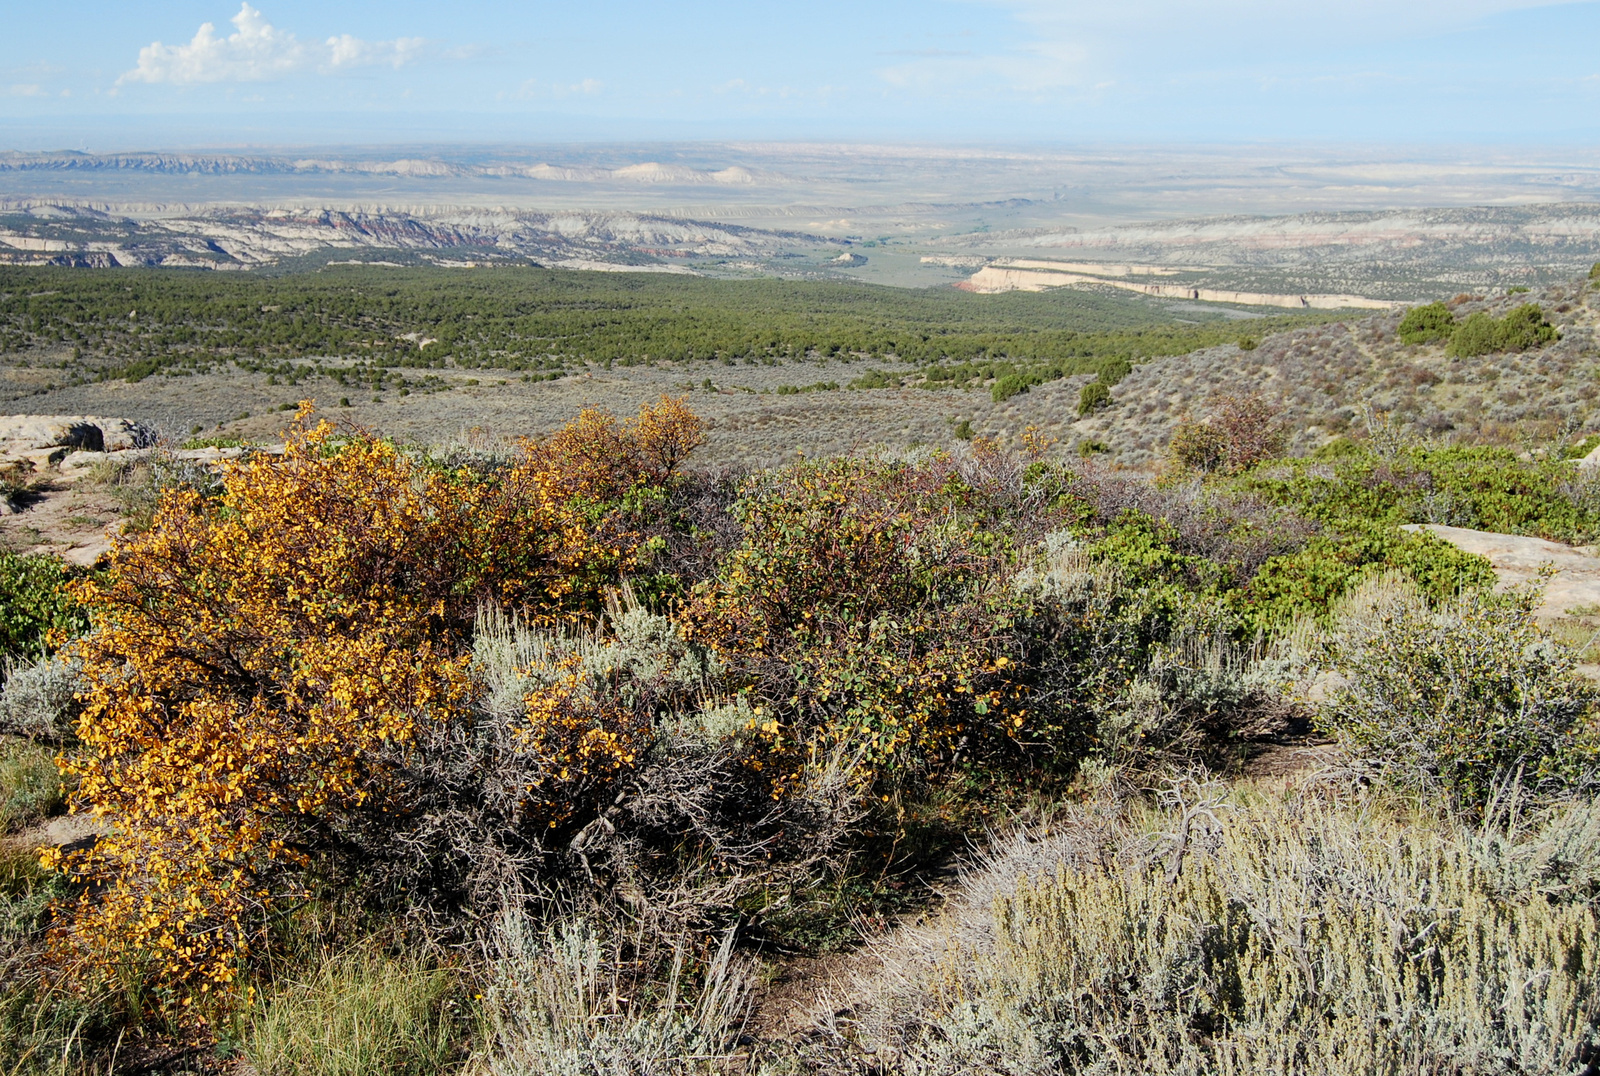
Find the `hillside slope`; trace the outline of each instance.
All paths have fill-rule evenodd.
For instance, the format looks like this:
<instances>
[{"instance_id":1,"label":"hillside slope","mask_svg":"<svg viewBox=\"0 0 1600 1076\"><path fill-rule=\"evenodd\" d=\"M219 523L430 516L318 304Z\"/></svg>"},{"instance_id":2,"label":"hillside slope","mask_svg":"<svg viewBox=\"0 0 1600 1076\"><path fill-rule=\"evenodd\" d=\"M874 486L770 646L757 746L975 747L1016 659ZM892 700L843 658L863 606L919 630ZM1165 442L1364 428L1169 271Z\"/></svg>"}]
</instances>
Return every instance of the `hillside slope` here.
<instances>
[{"instance_id":1,"label":"hillside slope","mask_svg":"<svg viewBox=\"0 0 1600 1076\"><path fill-rule=\"evenodd\" d=\"M1600 397L1597 325L1600 321L1600 291L1580 280L1530 293L1456 297L1448 304L1458 321L1481 309L1497 317L1526 302L1536 302L1561 338L1537 351L1451 358L1443 344L1412 346L1399 341L1397 330L1404 312L1394 310L1358 320L1302 328L1265 337L1252 351L1230 344L1140 364L1113 389L1110 407L1066 426L1075 441L1103 441L1120 463L1149 465L1163 454L1173 428L1187 414L1202 414L1210 401L1223 395L1257 393L1282 412L1292 431L1291 449L1302 453L1363 424L1364 408L1371 407L1408 432L1451 440L1509 442L1571 424L1583 429L1600 428L1594 401Z\"/></svg>"}]
</instances>

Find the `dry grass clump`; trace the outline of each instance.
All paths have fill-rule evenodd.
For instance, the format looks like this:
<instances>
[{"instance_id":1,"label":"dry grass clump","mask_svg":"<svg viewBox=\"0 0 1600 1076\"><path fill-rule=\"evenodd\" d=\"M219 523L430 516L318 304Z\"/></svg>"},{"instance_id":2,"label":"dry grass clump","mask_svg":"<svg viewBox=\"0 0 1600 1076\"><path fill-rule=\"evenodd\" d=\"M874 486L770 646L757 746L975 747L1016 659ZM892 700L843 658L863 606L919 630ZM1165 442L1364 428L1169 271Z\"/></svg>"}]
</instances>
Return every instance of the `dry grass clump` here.
<instances>
[{"instance_id":1,"label":"dry grass clump","mask_svg":"<svg viewBox=\"0 0 1600 1076\"><path fill-rule=\"evenodd\" d=\"M1595 846L1574 847L1570 834L1596 828L1594 805L1563 809L1519 837L1493 846L1457 823L1401 814L1376 802L1344 803L1318 795L1244 786L1229 793L1192 785L1172 789L1161 808L1107 818L1095 807L1073 809L1003 847L970 878L965 893L930 932L910 934L884 949L885 971L866 985L866 1001L819 1037L823 1071L936 1074L1153 1073L1479 1073L1580 1071L1600 1052L1600 913L1594 903ZM1555 844L1576 852L1578 864L1561 864L1549 851ZM1560 880L1573 872L1588 879L1578 888ZM1535 880L1511 865L1537 864Z\"/></svg>"},{"instance_id":2,"label":"dry grass clump","mask_svg":"<svg viewBox=\"0 0 1600 1076\"><path fill-rule=\"evenodd\" d=\"M54 751L34 744L0 736L0 835L31 825L62 809L65 804L65 791L54 761Z\"/></svg>"},{"instance_id":3,"label":"dry grass clump","mask_svg":"<svg viewBox=\"0 0 1600 1076\"><path fill-rule=\"evenodd\" d=\"M364 946L307 969L306 975L282 988L246 1020L241 1053L262 1076L367 1076L376 1072L398 1076L428 1076L449 1070L459 1036L454 1003L455 982L452 974L417 956L394 957Z\"/></svg>"}]
</instances>

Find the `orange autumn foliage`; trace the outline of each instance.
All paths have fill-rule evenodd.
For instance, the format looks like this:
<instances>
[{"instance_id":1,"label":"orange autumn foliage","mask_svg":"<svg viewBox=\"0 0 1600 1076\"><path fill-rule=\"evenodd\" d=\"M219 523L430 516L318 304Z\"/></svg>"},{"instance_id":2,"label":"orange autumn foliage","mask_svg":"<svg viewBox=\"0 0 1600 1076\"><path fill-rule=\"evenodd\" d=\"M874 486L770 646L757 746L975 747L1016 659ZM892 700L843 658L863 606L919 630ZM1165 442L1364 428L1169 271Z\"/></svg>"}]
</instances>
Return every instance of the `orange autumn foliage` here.
<instances>
[{"instance_id":1,"label":"orange autumn foliage","mask_svg":"<svg viewBox=\"0 0 1600 1076\"><path fill-rule=\"evenodd\" d=\"M635 419L619 419L608 413L587 408L573 423L544 442L525 442L524 446L533 462L561 475L574 488L597 500L612 500L641 485L663 485L703 439L703 423L677 398L663 396L655 405L645 404Z\"/></svg>"},{"instance_id":2,"label":"orange autumn foliage","mask_svg":"<svg viewBox=\"0 0 1600 1076\"><path fill-rule=\"evenodd\" d=\"M78 782L75 806L108 820L108 832L88 850L45 857L88 886L58 938L59 951L103 968L129 967L174 1001L228 986L261 937L267 911L304 888L303 870L356 827L407 811L397 779L422 727L459 720L475 698L466 652L473 617L482 602L521 608L539 620L565 619L597 608L602 589L630 567L635 548L592 507L619 494L617 474L633 485L664 482L699 437L699 421L676 401L664 400L628 423L589 411L548 443L527 445L510 467L487 473L433 467L366 433L343 434L303 411L282 456L227 466L217 498L178 488L164 494L149 530L119 542L106 575L77 584L74 597L93 615L94 631L72 645L87 684L78 750L61 764ZM621 765L628 743L605 729L588 729L563 709L560 728L529 730L558 766L568 752L587 769ZM620 452L619 466L603 469L605 452Z\"/></svg>"}]
</instances>

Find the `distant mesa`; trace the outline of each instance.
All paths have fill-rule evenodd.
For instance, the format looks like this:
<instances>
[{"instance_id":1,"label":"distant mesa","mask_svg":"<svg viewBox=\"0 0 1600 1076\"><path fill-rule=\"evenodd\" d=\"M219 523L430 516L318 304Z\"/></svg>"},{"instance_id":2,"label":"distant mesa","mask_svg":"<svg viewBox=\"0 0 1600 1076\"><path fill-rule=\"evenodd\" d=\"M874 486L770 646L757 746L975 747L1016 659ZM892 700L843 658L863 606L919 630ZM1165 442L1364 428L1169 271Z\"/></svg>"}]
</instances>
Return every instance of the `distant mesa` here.
<instances>
[{"instance_id":1,"label":"distant mesa","mask_svg":"<svg viewBox=\"0 0 1600 1076\"><path fill-rule=\"evenodd\" d=\"M774 173L759 172L737 165L715 170L650 161L613 168L560 166L547 163L526 164L509 162L475 163L413 158L387 159L324 157L297 158L224 154L135 153L125 154L93 154L77 152L27 153L12 151L0 153L0 172L130 172L173 175L182 174L224 175L323 174L391 175L419 179L470 177L523 178L558 182L651 184L693 186L747 186L780 182L785 178Z\"/></svg>"},{"instance_id":2,"label":"distant mesa","mask_svg":"<svg viewBox=\"0 0 1600 1076\"><path fill-rule=\"evenodd\" d=\"M822 241L799 233L767 231L718 222L611 211L563 211L548 213L466 208L416 211L168 206L73 207L21 199L0 199L9 226L0 227L0 265L55 265L96 268L152 266L224 270L272 265L286 258L333 254L331 265L355 260L367 264L433 264L464 268L532 261L541 265L621 271L691 273L685 259L766 258Z\"/></svg>"},{"instance_id":3,"label":"distant mesa","mask_svg":"<svg viewBox=\"0 0 1600 1076\"><path fill-rule=\"evenodd\" d=\"M851 252L845 252L829 260L828 264L844 267L853 267L867 264L868 260L866 256Z\"/></svg>"},{"instance_id":4,"label":"distant mesa","mask_svg":"<svg viewBox=\"0 0 1600 1076\"><path fill-rule=\"evenodd\" d=\"M996 260L954 287L983 295L1013 291L1040 291L1065 286L1100 285L1129 290L1160 298L1296 309L1392 309L1398 303L1348 294L1278 294L1216 289L1191 284L1153 283L1144 278L1172 275L1180 271L1172 267L1062 263L1033 260Z\"/></svg>"}]
</instances>

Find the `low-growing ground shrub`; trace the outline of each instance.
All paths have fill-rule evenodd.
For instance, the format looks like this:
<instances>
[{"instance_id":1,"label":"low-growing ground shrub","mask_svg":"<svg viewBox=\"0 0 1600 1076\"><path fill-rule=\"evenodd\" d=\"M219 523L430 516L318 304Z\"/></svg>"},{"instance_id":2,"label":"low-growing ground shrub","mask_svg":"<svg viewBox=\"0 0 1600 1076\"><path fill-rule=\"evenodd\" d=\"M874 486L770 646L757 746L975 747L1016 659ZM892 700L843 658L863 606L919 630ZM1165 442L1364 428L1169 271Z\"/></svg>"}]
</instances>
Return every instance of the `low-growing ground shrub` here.
<instances>
[{"instance_id":1,"label":"low-growing ground shrub","mask_svg":"<svg viewBox=\"0 0 1600 1076\"><path fill-rule=\"evenodd\" d=\"M1268 790L1234 792L1179 785L1156 812L1115 815L1095 806L1066 812L997 851L928 931L907 933L878 951L886 971L857 985L857 1006L835 1019L811 1058L812 1072L853 1072L853 1058L869 1058L879 1071L1020 1076L1097 1072L1184 1074L1436 1072L1580 1072L1600 1045L1600 915L1589 891L1566 888L1547 852L1552 844L1575 848L1587 877L1595 854L1568 839L1596 826L1592 805L1574 807L1533 832L1489 848L1471 829L1361 804ZM1533 885L1555 887L1533 899L1507 864L1537 862L1555 868Z\"/></svg>"},{"instance_id":2,"label":"low-growing ground shrub","mask_svg":"<svg viewBox=\"0 0 1600 1076\"><path fill-rule=\"evenodd\" d=\"M226 449L247 447L250 443L242 438L228 435L217 435L208 437L193 436L182 443L183 450L215 449Z\"/></svg>"},{"instance_id":3,"label":"low-growing ground shrub","mask_svg":"<svg viewBox=\"0 0 1600 1076\"><path fill-rule=\"evenodd\" d=\"M1388 526L1351 521L1344 529L1314 536L1302 549L1267 561L1242 589L1234 603L1249 627L1269 632L1285 629L1301 618L1325 620L1338 601L1364 581L1391 569L1404 572L1428 599L1438 602L1452 597L1464 589L1493 585L1495 574L1486 558L1465 552L1427 532L1410 533Z\"/></svg>"},{"instance_id":4,"label":"low-growing ground shrub","mask_svg":"<svg viewBox=\"0 0 1600 1076\"><path fill-rule=\"evenodd\" d=\"M0 655L36 655L44 648L51 633L58 632L64 636L79 634L88 627L86 614L68 592L67 583L83 574L57 557L0 552Z\"/></svg>"},{"instance_id":5,"label":"low-growing ground shrub","mask_svg":"<svg viewBox=\"0 0 1600 1076\"><path fill-rule=\"evenodd\" d=\"M1328 642L1330 665L1342 681L1319 710L1318 724L1379 779L1432 800L1438 796L1467 811L1482 810L1499 791L1515 785L1546 793L1591 789L1600 771L1600 690L1576 672L1576 654L1551 640L1532 616L1540 595L1537 588L1500 595L1473 589L1431 610L1419 597L1387 600L1380 609L1370 590L1350 595Z\"/></svg>"},{"instance_id":6,"label":"low-growing ground shrub","mask_svg":"<svg viewBox=\"0 0 1600 1076\"><path fill-rule=\"evenodd\" d=\"M1505 447L1400 445L1387 455L1363 446L1323 460L1278 460L1240 477L1237 486L1277 504L1292 508L1337 530L1348 525L1434 523L1540 537L1579 545L1600 534L1600 503L1595 490L1568 461L1555 458L1523 459Z\"/></svg>"}]
</instances>

